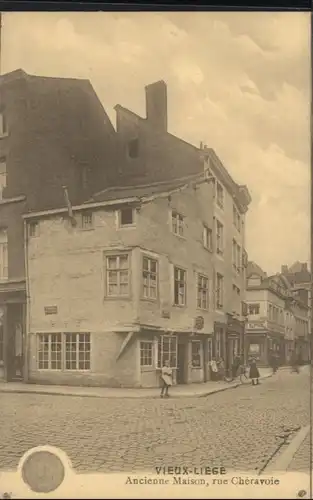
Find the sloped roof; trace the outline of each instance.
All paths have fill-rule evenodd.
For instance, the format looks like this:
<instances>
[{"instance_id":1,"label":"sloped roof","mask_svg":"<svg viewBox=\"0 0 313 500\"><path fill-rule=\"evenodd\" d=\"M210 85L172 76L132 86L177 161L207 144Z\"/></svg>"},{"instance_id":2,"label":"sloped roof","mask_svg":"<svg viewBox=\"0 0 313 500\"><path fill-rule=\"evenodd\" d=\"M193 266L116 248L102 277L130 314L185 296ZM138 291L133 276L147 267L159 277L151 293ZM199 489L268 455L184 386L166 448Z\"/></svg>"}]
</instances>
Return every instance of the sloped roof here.
<instances>
[{"instance_id":1,"label":"sloped roof","mask_svg":"<svg viewBox=\"0 0 313 500\"><path fill-rule=\"evenodd\" d=\"M267 277L267 274L263 271L261 267L254 262L252 261L248 261L247 269L246 274L247 278L248 278L254 274L258 275L259 276L263 279Z\"/></svg>"}]
</instances>

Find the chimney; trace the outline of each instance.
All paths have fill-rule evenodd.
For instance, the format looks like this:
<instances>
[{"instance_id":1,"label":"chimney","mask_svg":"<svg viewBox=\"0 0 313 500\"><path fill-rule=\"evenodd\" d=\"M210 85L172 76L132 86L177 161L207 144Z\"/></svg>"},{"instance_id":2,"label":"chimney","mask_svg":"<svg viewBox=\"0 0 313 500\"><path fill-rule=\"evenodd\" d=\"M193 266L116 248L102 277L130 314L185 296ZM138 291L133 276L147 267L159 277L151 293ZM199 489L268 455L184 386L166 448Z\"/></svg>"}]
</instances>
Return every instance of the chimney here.
<instances>
[{"instance_id":1,"label":"chimney","mask_svg":"<svg viewBox=\"0 0 313 500\"><path fill-rule=\"evenodd\" d=\"M307 263L302 263L302 271L303 271L307 272L308 270L308 268Z\"/></svg>"},{"instance_id":2,"label":"chimney","mask_svg":"<svg viewBox=\"0 0 313 500\"><path fill-rule=\"evenodd\" d=\"M282 265L281 268L281 273L284 274L288 274L288 266L286 265Z\"/></svg>"},{"instance_id":3,"label":"chimney","mask_svg":"<svg viewBox=\"0 0 313 500\"><path fill-rule=\"evenodd\" d=\"M160 131L167 132L167 87L164 81L159 81L148 85L145 87L146 97L146 114L148 122L153 126Z\"/></svg>"}]
</instances>

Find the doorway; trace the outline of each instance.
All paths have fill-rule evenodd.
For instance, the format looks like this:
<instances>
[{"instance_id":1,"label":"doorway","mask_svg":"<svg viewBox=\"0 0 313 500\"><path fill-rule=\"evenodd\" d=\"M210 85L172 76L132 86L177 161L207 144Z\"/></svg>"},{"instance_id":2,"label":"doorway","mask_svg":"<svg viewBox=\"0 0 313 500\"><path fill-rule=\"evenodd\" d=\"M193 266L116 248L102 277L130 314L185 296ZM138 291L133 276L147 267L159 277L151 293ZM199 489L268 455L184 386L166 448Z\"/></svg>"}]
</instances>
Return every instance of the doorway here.
<instances>
[{"instance_id":1,"label":"doorway","mask_svg":"<svg viewBox=\"0 0 313 500\"><path fill-rule=\"evenodd\" d=\"M187 344L185 343L178 343L177 360L177 384L185 384L186 382L186 368L187 364L186 362L187 348Z\"/></svg>"}]
</instances>

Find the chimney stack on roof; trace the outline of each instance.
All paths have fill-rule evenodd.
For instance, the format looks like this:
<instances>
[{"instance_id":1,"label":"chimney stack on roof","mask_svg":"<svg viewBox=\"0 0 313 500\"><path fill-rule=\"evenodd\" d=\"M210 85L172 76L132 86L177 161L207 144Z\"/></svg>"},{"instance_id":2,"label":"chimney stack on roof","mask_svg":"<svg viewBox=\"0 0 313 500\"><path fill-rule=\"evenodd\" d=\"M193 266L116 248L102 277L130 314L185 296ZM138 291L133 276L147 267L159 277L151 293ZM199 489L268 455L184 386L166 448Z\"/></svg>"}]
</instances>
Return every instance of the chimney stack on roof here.
<instances>
[{"instance_id":1,"label":"chimney stack on roof","mask_svg":"<svg viewBox=\"0 0 313 500\"><path fill-rule=\"evenodd\" d=\"M288 274L288 266L286 265L282 265L281 268L281 273L284 274Z\"/></svg>"},{"instance_id":2,"label":"chimney stack on roof","mask_svg":"<svg viewBox=\"0 0 313 500\"><path fill-rule=\"evenodd\" d=\"M302 271L307 272L308 270L308 268L307 263L302 263Z\"/></svg>"},{"instance_id":3,"label":"chimney stack on roof","mask_svg":"<svg viewBox=\"0 0 313 500\"><path fill-rule=\"evenodd\" d=\"M146 115L148 122L158 130L160 131L167 132L167 87L164 81L159 81L148 85L145 87L146 97Z\"/></svg>"}]
</instances>

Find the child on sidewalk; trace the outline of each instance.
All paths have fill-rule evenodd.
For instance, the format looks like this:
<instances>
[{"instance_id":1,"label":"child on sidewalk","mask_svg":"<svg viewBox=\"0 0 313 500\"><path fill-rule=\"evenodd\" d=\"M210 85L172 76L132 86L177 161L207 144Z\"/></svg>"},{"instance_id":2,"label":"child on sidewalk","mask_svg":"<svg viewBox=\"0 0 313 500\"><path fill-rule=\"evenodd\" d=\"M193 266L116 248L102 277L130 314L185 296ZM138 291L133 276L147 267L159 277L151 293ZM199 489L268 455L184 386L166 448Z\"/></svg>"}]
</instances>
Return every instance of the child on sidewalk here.
<instances>
[{"instance_id":1,"label":"child on sidewalk","mask_svg":"<svg viewBox=\"0 0 313 500\"><path fill-rule=\"evenodd\" d=\"M162 385L161 392L161 398L165 397L169 397L168 390L170 385L171 387L172 385L172 370L169 366L169 361L165 359L164 366L162 367L161 374Z\"/></svg>"}]
</instances>

